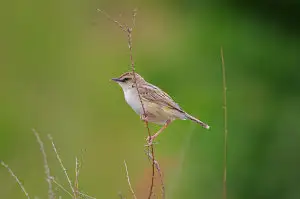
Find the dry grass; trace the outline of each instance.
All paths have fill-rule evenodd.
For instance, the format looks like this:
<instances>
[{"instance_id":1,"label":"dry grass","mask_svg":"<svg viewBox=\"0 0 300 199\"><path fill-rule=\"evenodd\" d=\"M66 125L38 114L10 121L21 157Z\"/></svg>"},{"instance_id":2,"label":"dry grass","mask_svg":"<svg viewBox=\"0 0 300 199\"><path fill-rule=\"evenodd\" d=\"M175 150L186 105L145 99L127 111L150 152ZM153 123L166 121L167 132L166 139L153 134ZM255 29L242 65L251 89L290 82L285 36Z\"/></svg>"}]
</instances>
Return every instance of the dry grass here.
<instances>
[{"instance_id":1,"label":"dry grass","mask_svg":"<svg viewBox=\"0 0 300 199\"><path fill-rule=\"evenodd\" d=\"M44 163L45 174L46 176L46 180L48 184L48 193L49 199L54 199L54 194L52 186L52 180L51 180L52 178L50 174L50 170L47 159L47 155L44 148L44 145L38 133L35 129L32 129L33 132L36 137L37 141L38 142L40 146L40 150L42 154Z\"/></svg>"},{"instance_id":2,"label":"dry grass","mask_svg":"<svg viewBox=\"0 0 300 199\"><path fill-rule=\"evenodd\" d=\"M58 161L70 186L71 191L70 191L66 188L56 181L55 177L51 176L50 172L50 168L48 164L46 150L45 152L44 144L40 137L38 133L34 128L33 132L36 137L38 143L43 157L43 163L45 171L46 179L46 180L48 184L48 199L62 198L62 196L56 195L53 191L53 185L55 185L72 198L75 199L80 199L85 198L96 199L96 198L79 191L79 185L78 181L79 173L79 162L76 156L75 160L75 174L74 187L72 186L72 182L67 172L67 170L64 166L56 147L52 137L49 134L48 137L52 144L52 147L56 155ZM30 199L29 195L25 188L19 179L14 173L10 167L2 161L1 160L1 165L6 168L11 175L15 180L27 198Z\"/></svg>"},{"instance_id":3,"label":"dry grass","mask_svg":"<svg viewBox=\"0 0 300 199\"><path fill-rule=\"evenodd\" d=\"M1 165L6 168L11 175L15 180L20 187L22 191L28 199L30 199L30 197L28 193L23 185L19 179L10 168L7 164L4 163L6 162L1 161Z\"/></svg>"}]
</instances>

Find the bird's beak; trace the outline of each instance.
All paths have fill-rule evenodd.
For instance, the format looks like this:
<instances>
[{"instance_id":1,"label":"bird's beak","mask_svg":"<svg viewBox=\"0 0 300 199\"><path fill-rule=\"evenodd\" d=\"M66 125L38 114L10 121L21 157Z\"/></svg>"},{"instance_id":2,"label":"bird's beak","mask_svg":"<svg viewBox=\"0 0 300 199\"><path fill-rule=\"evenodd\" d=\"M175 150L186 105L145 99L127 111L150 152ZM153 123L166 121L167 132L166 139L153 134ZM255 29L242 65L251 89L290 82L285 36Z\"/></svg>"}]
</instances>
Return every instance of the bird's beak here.
<instances>
[{"instance_id":1,"label":"bird's beak","mask_svg":"<svg viewBox=\"0 0 300 199\"><path fill-rule=\"evenodd\" d=\"M113 81L118 82L123 82L118 78L112 78Z\"/></svg>"}]
</instances>

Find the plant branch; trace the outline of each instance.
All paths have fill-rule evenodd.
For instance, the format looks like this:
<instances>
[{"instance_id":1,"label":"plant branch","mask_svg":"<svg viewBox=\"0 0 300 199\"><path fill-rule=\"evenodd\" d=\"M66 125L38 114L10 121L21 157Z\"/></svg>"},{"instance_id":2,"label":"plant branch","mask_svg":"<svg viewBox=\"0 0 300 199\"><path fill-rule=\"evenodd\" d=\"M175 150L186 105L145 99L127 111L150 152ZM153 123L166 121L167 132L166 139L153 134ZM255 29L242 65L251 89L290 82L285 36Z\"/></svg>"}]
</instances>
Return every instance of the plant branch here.
<instances>
[{"instance_id":1,"label":"plant branch","mask_svg":"<svg viewBox=\"0 0 300 199\"><path fill-rule=\"evenodd\" d=\"M48 137L52 144L53 149L59 162L64 173L66 177L72 191L73 195L75 195L75 192L73 187L71 181L67 172L67 170L64 166L57 150L52 137L49 133Z\"/></svg>"},{"instance_id":2,"label":"plant branch","mask_svg":"<svg viewBox=\"0 0 300 199\"><path fill-rule=\"evenodd\" d=\"M79 190L79 178L78 180L79 176L79 164L77 156L75 159L75 174L74 189L74 198L76 199L80 196L78 196Z\"/></svg>"},{"instance_id":3,"label":"plant branch","mask_svg":"<svg viewBox=\"0 0 300 199\"><path fill-rule=\"evenodd\" d=\"M81 192L77 192L80 193L78 194L84 197L85 198L95 199L97 198L93 197Z\"/></svg>"},{"instance_id":4,"label":"plant branch","mask_svg":"<svg viewBox=\"0 0 300 199\"><path fill-rule=\"evenodd\" d=\"M52 177L52 179L51 179L53 182L55 184L60 188L66 193L70 196L73 197L75 196L71 193L59 183ZM97 198L88 195L84 193L78 191L78 194L86 198L95 199Z\"/></svg>"},{"instance_id":5,"label":"plant branch","mask_svg":"<svg viewBox=\"0 0 300 199\"><path fill-rule=\"evenodd\" d=\"M124 163L126 171L126 176L130 190L134 198L134 199L138 199L137 198L133 189L131 185L131 184L128 171L127 165L125 160L124 159Z\"/></svg>"},{"instance_id":6,"label":"plant branch","mask_svg":"<svg viewBox=\"0 0 300 199\"><path fill-rule=\"evenodd\" d=\"M160 168L159 164L157 160L153 159L152 154L147 151L145 151L147 156L153 161L158 173L160 177L161 185L162 198L164 199L165 197L165 187L163 179L163 174Z\"/></svg>"},{"instance_id":7,"label":"plant branch","mask_svg":"<svg viewBox=\"0 0 300 199\"><path fill-rule=\"evenodd\" d=\"M52 180L54 183L55 184L70 196L73 197L72 193L71 193L60 184L53 178L52 179Z\"/></svg>"},{"instance_id":8,"label":"plant branch","mask_svg":"<svg viewBox=\"0 0 300 199\"><path fill-rule=\"evenodd\" d=\"M44 163L44 167L46 176L46 180L48 184L48 195L49 199L54 199L54 193L53 191L51 178L52 178L50 174L50 169L48 164L47 157L44 147L44 145L42 141L39 136L38 132L34 129L32 129L32 130L36 137L37 141L40 146L40 150L42 154Z\"/></svg>"},{"instance_id":9,"label":"plant branch","mask_svg":"<svg viewBox=\"0 0 300 199\"><path fill-rule=\"evenodd\" d=\"M28 199L30 199L29 195L25 188L21 182L11 169L10 170L9 166L2 161L1 160L1 165L6 168L11 175L16 181L19 185L23 192L26 196Z\"/></svg>"},{"instance_id":10,"label":"plant branch","mask_svg":"<svg viewBox=\"0 0 300 199\"><path fill-rule=\"evenodd\" d=\"M133 26L132 28L125 24L122 24L116 20L112 19L112 17L105 12L99 9L96 10L98 11L105 15L108 19L112 21L119 26L120 29L126 33L128 41L128 45L130 53L131 68L134 78L135 87L136 87L140 103L141 103L142 108L144 117L146 118L147 117L144 105L142 101L137 83L136 78L134 61L133 57L132 46L132 33L133 29L135 26L137 11L137 9L134 10L132 16L132 20ZM152 175L149 193L148 198L149 199L151 198L153 191L154 184L155 170L155 160L154 149L153 145L148 145L149 149L153 158L152 159ZM147 120L144 120L145 124L148 134L149 137L151 137L151 134L149 126Z\"/></svg>"},{"instance_id":11,"label":"plant branch","mask_svg":"<svg viewBox=\"0 0 300 199\"><path fill-rule=\"evenodd\" d=\"M227 126L227 94L226 79L226 75L224 59L223 53L223 49L221 46L221 53L222 67L223 85L223 100L224 118L224 161L223 186L223 199L227 199L227 137L228 133Z\"/></svg>"}]
</instances>

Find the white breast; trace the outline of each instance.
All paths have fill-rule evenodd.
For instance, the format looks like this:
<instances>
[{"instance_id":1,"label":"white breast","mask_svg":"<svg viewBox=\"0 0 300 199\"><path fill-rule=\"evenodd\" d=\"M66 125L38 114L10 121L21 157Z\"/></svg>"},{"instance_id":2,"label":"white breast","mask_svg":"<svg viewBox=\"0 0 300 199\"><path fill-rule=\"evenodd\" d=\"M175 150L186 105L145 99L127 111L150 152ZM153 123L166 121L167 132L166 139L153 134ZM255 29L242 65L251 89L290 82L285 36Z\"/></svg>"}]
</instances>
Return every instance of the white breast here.
<instances>
[{"instance_id":1,"label":"white breast","mask_svg":"<svg viewBox=\"0 0 300 199\"><path fill-rule=\"evenodd\" d=\"M141 105L140 100L137 93L136 88L131 88L129 89L125 89L123 90L124 92L125 99L126 101L136 113L140 115L142 111L140 110L142 109Z\"/></svg>"}]
</instances>

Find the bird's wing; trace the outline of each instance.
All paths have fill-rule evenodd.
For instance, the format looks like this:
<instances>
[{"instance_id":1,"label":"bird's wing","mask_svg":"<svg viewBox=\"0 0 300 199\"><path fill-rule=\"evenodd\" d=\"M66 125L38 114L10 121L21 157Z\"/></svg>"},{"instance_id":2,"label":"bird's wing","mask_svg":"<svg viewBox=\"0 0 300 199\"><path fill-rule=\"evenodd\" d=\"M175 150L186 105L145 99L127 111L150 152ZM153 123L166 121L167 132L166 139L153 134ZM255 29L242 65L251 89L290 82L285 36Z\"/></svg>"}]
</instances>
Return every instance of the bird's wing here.
<instances>
[{"instance_id":1,"label":"bird's wing","mask_svg":"<svg viewBox=\"0 0 300 199\"><path fill-rule=\"evenodd\" d=\"M164 107L169 107L167 108L175 109L181 112L184 112L177 103L175 103L173 99L166 93L157 87L153 85L148 83L149 84L144 84L139 86L139 92L142 99L147 101L154 102Z\"/></svg>"}]
</instances>

